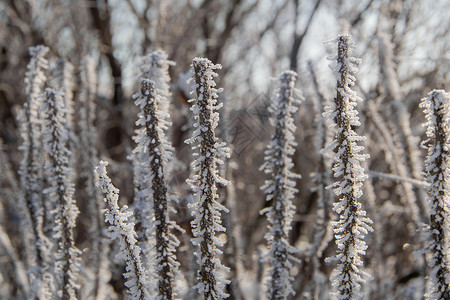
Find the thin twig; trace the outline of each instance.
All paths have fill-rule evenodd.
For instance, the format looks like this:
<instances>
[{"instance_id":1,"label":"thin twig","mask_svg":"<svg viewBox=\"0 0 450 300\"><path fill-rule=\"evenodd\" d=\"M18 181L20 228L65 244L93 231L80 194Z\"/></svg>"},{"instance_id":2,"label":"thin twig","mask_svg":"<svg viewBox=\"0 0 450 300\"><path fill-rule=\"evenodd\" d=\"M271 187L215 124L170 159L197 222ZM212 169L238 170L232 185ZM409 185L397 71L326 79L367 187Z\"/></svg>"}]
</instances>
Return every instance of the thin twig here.
<instances>
[{"instance_id":1,"label":"thin twig","mask_svg":"<svg viewBox=\"0 0 450 300\"><path fill-rule=\"evenodd\" d=\"M393 174L386 173L369 170L368 171L367 169L366 174L372 177L376 177L389 179L393 180L397 182L407 182L417 186L427 187L429 184L425 181L400 176Z\"/></svg>"}]
</instances>

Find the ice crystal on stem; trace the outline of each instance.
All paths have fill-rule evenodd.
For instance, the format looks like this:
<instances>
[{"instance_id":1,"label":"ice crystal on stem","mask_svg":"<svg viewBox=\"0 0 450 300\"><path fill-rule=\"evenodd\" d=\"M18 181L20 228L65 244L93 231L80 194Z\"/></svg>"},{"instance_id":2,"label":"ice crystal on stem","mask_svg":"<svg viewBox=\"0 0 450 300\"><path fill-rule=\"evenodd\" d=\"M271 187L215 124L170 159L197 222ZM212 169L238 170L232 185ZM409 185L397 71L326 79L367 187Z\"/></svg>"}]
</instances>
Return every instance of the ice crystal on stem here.
<instances>
[{"instance_id":1,"label":"ice crystal on stem","mask_svg":"<svg viewBox=\"0 0 450 300\"><path fill-rule=\"evenodd\" d=\"M142 67L142 78L147 79L153 81L155 85L155 89L157 89L161 95L161 99L162 101L158 103L159 107L159 110L169 114L170 101L169 103L168 99L171 95L169 88L170 77L169 74L169 66L176 64L169 60L167 55L163 50L158 50L152 52L144 57L144 64Z\"/></svg>"},{"instance_id":2,"label":"ice crystal on stem","mask_svg":"<svg viewBox=\"0 0 450 300\"><path fill-rule=\"evenodd\" d=\"M333 204L333 209L339 216L339 220L333 223L338 254L333 258L337 263L336 274L331 278L339 299L352 299L360 296L360 286L367 275L361 268L363 264L361 256L365 255L367 247L364 237L372 229L370 225L372 221L366 216L366 212L361 209L361 204L358 200L362 195L362 189L363 182L367 177L360 163L369 156L361 153L365 148L357 144L365 139L355 132L355 128L360 125L356 106L358 101L362 101L351 88L354 84L356 71L360 60L349 56L352 43L350 35L340 35L337 40L338 52L335 62L331 67L337 78L337 94L333 105L326 107L326 115L333 119L337 128L336 139L326 148L335 150L333 168L334 177L338 180L331 186L339 199Z\"/></svg>"},{"instance_id":3,"label":"ice crystal on stem","mask_svg":"<svg viewBox=\"0 0 450 300\"><path fill-rule=\"evenodd\" d=\"M30 280L33 285L44 286L43 284L39 283L41 279L43 263L43 257L47 247L46 239L43 232L44 206L42 196L43 175L42 170L43 161L41 137L41 129L42 121L39 115L39 109L41 105L40 98L37 96L42 93L45 84L47 80L45 72L48 68L48 62L45 58L49 50L46 46L36 46L29 49L31 59L27 67L27 71L25 75L25 90L27 97L24 107L18 117L18 124L20 124L20 133L22 141L19 149L22 154L22 160L19 167L20 185L22 191L21 198L22 206L26 207L26 212L27 216L23 216L24 226L28 228L31 227L27 232L24 242L27 255L26 266L31 269L37 267L38 274L35 277L34 272L29 272ZM41 292L31 288L32 293L40 294ZM28 231L32 231L32 236L28 237Z\"/></svg>"},{"instance_id":4,"label":"ice crystal on stem","mask_svg":"<svg viewBox=\"0 0 450 300\"><path fill-rule=\"evenodd\" d=\"M426 133L428 138L424 143L428 149L428 153L425 161L427 180L430 184L427 188L428 196L428 200L430 204L430 223L428 233L429 238L431 241L426 250L430 253L430 269L431 289L427 295L428 299L450 299L450 271L448 247L449 222L450 218L449 211L449 186L450 174L448 166L450 162L450 156L449 143L450 139L449 130L450 112L449 108L450 102L450 94L442 90L435 90L429 93L428 97L422 99L420 107L423 107L427 122L423 125L427 127Z\"/></svg>"},{"instance_id":5,"label":"ice crystal on stem","mask_svg":"<svg viewBox=\"0 0 450 300\"><path fill-rule=\"evenodd\" d=\"M226 185L230 183L220 176L217 165L223 163L222 159L229 156L227 147L215 136L215 129L218 125L219 117L218 109L223 105L218 103L218 94L222 89L216 89L214 79L218 75L213 70L220 69L221 65L215 65L206 58L194 58L192 65L194 70L194 75L197 97L191 100L193 104L191 108L195 119L193 136L185 142L191 144L196 158L192 164L194 174L188 181L195 195L195 201L191 206L194 219L192 223L193 236L192 243L200 249L195 253L199 267L197 278L198 282L195 287L205 300L223 299L229 296L224 292L224 284L229 282L223 278L223 273L229 269L223 266L218 256L223 252L218 248L223 246L223 242L217 237L217 232L224 232L225 228L221 224L221 211L228 212L226 208L220 204L217 189L218 184Z\"/></svg>"},{"instance_id":6,"label":"ice crystal on stem","mask_svg":"<svg viewBox=\"0 0 450 300\"><path fill-rule=\"evenodd\" d=\"M128 292L132 299L137 299L141 300L150 299L148 280L146 274L147 272L141 262L141 248L137 245L136 234L134 228L134 224L131 220L133 213L126 205L121 208L118 205L119 191L112 183L106 172L106 167L108 163L101 160L95 170L97 178L96 184L101 190L104 196L104 200L106 204L106 208L104 209L105 219L110 225L108 229L108 236L113 240L118 239L120 244L120 250L119 257L125 259L126 265L126 273L123 274L126 280L125 284L128 288Z\"/></svg>"},{"instance_id":7,"label":"ice crystal on stem","mask_svg":"<svg viewBox=\"0 0 450 300\"><path fill-rule=\"evenodd\" d=\"M71 153L67 148L67 143L69 135L64 125L68 111L63 99L63 94L50 89L46 89L44 94L41 94L43 104L42 109L42 113L44 120L43 133L42 131L44 148L48 158L44 166L49 177L48 179L49 187L44 190L54 210L52 212L52 217L54 220L54 238L57 244L57 252L55 259L56 278L58 282L58 291L62 299L76 299L76 291L78 287L76 283L80 251L75 246L73 231L75 227L76 218L79 212L77 207L73 198L74 190L74 185L72 179L73 170L70 166L69 162Z\"/></svg>"},{"instance_id":8,"label":"ice crystal on stem","mask_svg":"<svg viewBox=\"0 0 450 300\"><path fill-rule=\"evenodd\" d=\"M172 158L173 149L167 140L165 132L170 124L167 113L159 109L158 104L166 101L164 94L160 94L156 89L154 81L142 77L141 82L141 92L135 95L136 99L135 103L140 109L136 125L141 126L135 138L138 147L134 150L135 166L136 172L148 186L139 189L141 201L146 202L154 201L150 205L143 203L149 216L147 222L154 220L154 225L141 224L144 230L150 231L143 234L143 244L149 243L154 245L155 256L154 263L158 284L158 299L174 299L174 277L177 272L179 264L176 258L176 248L180 242L171 231L178 226L169 219L170 201L166 175L167 165Z\"/></svg>"},{"instance_id":9,"label":"ice crystal on stem","mask_svg":"<svg viewBox=\"0 0 450 300\"><path fill-rule=\"evenodd\" d=\"M75 85L74 74L74 68L72 64L65 59L61 58L56 60L55 65L51 70L51 78L49 81L49 86L55 90L63 92L64 98L64 103L66 107L67 112L66 121L65 125L69 134L70 134L69 138L72 139L74 138L74 134L72 131L74 127L73 120L74 111L73 104L73 90Z\"/></svg>"},{"instance_id":10,"label":"ice crystal on stem","mask_svg":"<svg viewBox=\"0 0 450 300\"><path fill-rule=\"evenodd\" d=\"M265 153L265 162L261 168L269 177L262 188L267 195L266 200L272 201L272 205L260 212L266 214L269 222L269 231L265 236L269 246L269 252L265 260L270 263L267 295L268 299L285 299L291 294L295 294L291 285L292 277L289 273L292 266L292 261L299 262L292 254L298 251L289 244L288 237L293 217L295 213L295 205L291 202L297 190L295 186L295 180L301 176L291 171L293 164L291 156L295 153L295 146L294 135L296 128L293 115L297 110L298 101L295 96L296 91L294 87L297 74L292 71L286 71L281 74L279 81L280 83L269 108L271 124L275 127L275 131Z\"/></svg>"}]
</instances>

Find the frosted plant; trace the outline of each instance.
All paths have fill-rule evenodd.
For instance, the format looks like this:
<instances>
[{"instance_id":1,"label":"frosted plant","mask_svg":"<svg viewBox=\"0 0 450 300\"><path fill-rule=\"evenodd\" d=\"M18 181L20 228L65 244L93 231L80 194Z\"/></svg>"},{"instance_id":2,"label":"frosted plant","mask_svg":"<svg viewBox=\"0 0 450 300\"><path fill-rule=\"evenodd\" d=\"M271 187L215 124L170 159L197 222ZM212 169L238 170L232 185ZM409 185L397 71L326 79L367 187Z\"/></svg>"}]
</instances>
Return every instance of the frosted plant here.
<instances>
[{"instance_id":1,"label":"frosted plant","mask_svg":"<svg viewBox=\"0 0 450 300\"><path fill-rule=\"evenodd\" d=\"M155 87L161 95L161 103L158 103L159 107L159 110L164 112L169 113L170 102L168 100L171 95L169 90L169 86L170 78L168 70L170 65L174 65L175 63L169 60L167 54L161 50L157 50L149 54L144 57L144 63L142 67L142 78L144 78L152 81L155 83Z\"/></svg>"},{"instance_id":2,"label":"frosted plant","mask_svg":"<svg viewBox=\"0 0 450 300\"><path fill-rule=\"evenodd\" d=\"M73 153L74 149L74 145L76 138L74 132L74 110L73 91L75 87L74 71L74 67L70 62L63 58L59 58L54 62L54 66L50 70L51 76L49 80L49 87L57 91L59 91L63 94L64 100L65 109L67 112L64 118L66 121L63 125L65 126L67 131L69 135L68 142L68 147Z\"/></svg>"},{"instance_id":3,"label":"frosted plant","mask_svg":"<svg viewBox=\"0 0 450 300\"><path fill-rule=\"evenodd\" d=\"M150 221L154 220L154 225L141 224L145 231L152 231L150 238L148 232L143 235L144 239L143 244L150 243L154 245L155 255L154 268L156 272L158 284L158 299L174 299L173 287L174 283L174 277L177 272L179 264L176 258L176 251L179 241L171 231L178 226L169 219L170 201L166 174L167 164L171 161L173 148L166 139L165 132L171 124L168 119L167 113L160 110L159 104L168 100L162 99L165 95L156 90L155 83L149 79L141 78L141 92L134 95L136 99L135 103L140 109L136 125L141 127L137 132L136 140L137 146L133 153L135 158L140 158L135 161L135 169L140 176L145 176L139 180L148 184L146 188L140 190L142 201L146 202L153 201L152 205L146 205L142 203L148 211Z\"/></svg>"},{"instance_id":4,"label":"frosted plant","mask_svg":"<svg viewBox=\"0 0 450 300\"><path fill-rule=\"evenodd\" d=\"M74 68L66 59L58 58L50 69L50 76L48 82L48 86L54 90L60 92L63 99L62 103L64 106L62 119L65 121L61 124L64 126L68 136L66 140L66 146L70 153L74 153L74 141L75 139L73 117L74 112L73 103L73 91L75 84L73 76ZM56 208L51 206L52 205L51 201L44 201L44 233L49 236L52 236L53 223L52 217L50 212ZM74 156L70 155L67 163L67 167L73 168L74 160ZM75 172L71 172L66 175L73 177L67 180L74 182Z\"/></svg>"},{"instance_id":5,"label":"frosted plant","mask_svg":"<svg viewBox=\"0 0 450 300\"><path fill-rule=\"evenodd\" d=\"M173 150L167 140L167 131L171 124L169 119L169 98L171 95L169 89L169 84L170 78L168 72L168 67L174 63L166 59L167 55L162 49L151 53L144 57L143 60L141 79L142 85L145 80L147 86L153 81L153 89L156 93L152 96L138 93L134 97L143 99L137 99L135 104L140 107L137 124L140 128L137 129L134 139L137 143L137 147L129 158L132 162L134 171L134 175L133 179L135 188L135 210L139 243L144 254L143 261L144 265L151 270L152 260L155 256L152 248L155 231L154 214L152 194L154 191L154 186L151 179L156 173L152 171L151 163L157 161L164 168L155 176L160 176L159 173L163 174L163 179L165 186L164 201L160 196L158 202L162 201L167 203L163 207L163 211L170 209L167 202L169 200L166 182L170 175L175 158L171 154ZM149 125L157 121L160 135L158 139L159 146L155 147L143 144L156 130L147 130L146 125L147 121ZM147 109L144 113L145 102L147 98L156 100L155 105L154 116L148 116L151 111ZM161 153L164 157L164 161L153 160L153 154L151 151L157 151L161 147L165 150ZM165 228L169 223L171 228L176 225L166 219L157 229ZM173 245L178 244L178 241L172 235ZM153 106L152 101L148 105Z\"/></svg>"},{"instance_id":6,"label":"frosted plant","mask_svg":"<svg viewBox=\"0 0 450 300\"><path fill-rule=\"evenodd\" d=\"M420 105L424 110L427 122L423 125L427 127L426 134L428 138L424 143L428 149L428 153L425 162L426 166L427 180L430 184L427 188L428 196L428 200L430 204L430 224L428 234L431 241L427 248L431 256L429 260L430 268L431 289L427 296L430 299L450 299L450 270L448 249L449 245L448 241L449 225L450 218L449 211L450 190L449 186L450 174L448 166L450 162L450 153L449 146L450 138L449 131L450 111L449 107L450 103L450 94L442 90L435 90L429 93L428 97L422 99Z\"/></svg>"},{"instance_id":7,"label":"frosted plant","mask_svg":"<svg viewBox=\"0 0 450 300\"><path fill-rule=\"evenodd\" d=\"M36 46L29 49L31 57L30 62L27 67L27 71L25 77L27 100L21 113L18 118L18 124L20 124L20 131L22 142L20 148L23 158L20 164L20 184L24 194L26 205L29 211L32 229L36 240L37 264L40 265L41 261L41 243L40 239L42 234L42 216L43 212L41 194L42 179L41 176L41 156L39 152L40 142L40 132L41 120L39 119L38 112L40 105L38 95L41 93L46 80L45 70L48 69L48 63L45 57L49 50L46 46Z\"/></svg>"},{"instance_id":8,"label":"frosted plant","mask_svg":"<svg viewBox=\"0 0 450 300\"><path fill-rule=\"evenodd\" d=\"M19 166L20 186L22 193L20 199L21 204L26 212L27 216L22 216L23 226L30 229L25 230L27 237L24 237L24 244L27 255L26 260L26 267L30 269L37 270L38 275L34 276L34 272L28 272L30 283L34 285L43 286L39 282L41 279L41 268L43 265L43 255L46 251L47 246L43 232L43 217L44 211L43 207L42 190L43 181L42 168L43 160L40 127L41 129L41 120L38 113L41 102L38 96L42 91L44 85L47 79L45 73L48 68L48 63L45 57L49 50L46 46L36 46L29 49L31 59L27 67L27 71L25 75L25 90L27 97L24 107L18 117L18 123L20 127L21 144L19 149L22 154L22 159ZM31 293L41 293L36 289L32 289Z\"/></svg>"},{"instance_id":9,"label":"frosted plant","mask_svg":"<svg viewBox=\"0 0 450 300\"><path fill-rule=\"evenodd\" d=\"M134 174L133 179L135 190L135 212L137 227L137 232L142 250L144 254L143 263L149 268L148 261L151 250L148 243L152 230L152 205L147 196L151 196L146 192L150 184L144 180L149 177L149 168L142 165L148 156L147 152L135 150L128 158L132 161ZM155 51L143 57L143 64L141 67L141 78L151 80L156 84L161 87L161 93L165 93L169 94L169 88L168 83L170 80L168 73L168 63L166 63L167 55L161 51ZM135 141L142 132L142 129L137 129L136 134L133 138ZM168 109L168 104L164 103L159 103L158 108L164 107ZM167 100L163 96L162 100ZM133 97L139 97L137 95Z\"/></svg>"},{"instance_id":10,"label":"frosted plant","mask_svg":"<svg viewBox=\"0 0 450 300\"><path fill-rule=\"evenodd\" d=\"M364 237L372 229L370 225L372 221L366 216L366 212L361 209L361 204L358 200L362 195L362 189L363 181L367 178L360 163L369 157L361 152L365 149L357 144L365 139L355 133L354 128L360 125L357 111L355 107L358 101L362 101L351 88L354 84L356 70L360 60L349 56L350 49L352 46L351 35L339 35L337 40L338 52L335 62L331 67L337 77L337 94L333 105L327 106L325 114L334 120L337 130L336 139L326 148L335 150L333 168L334 177L338 180L331 186L339 199L333 204L333 209L339 216L339 220L333 223L338 254L333 258L337 263L336 274L331 278L339 299L351 299L360 296L360 284L366 279L362 278L367 275L360 269L363 264L361 258L367 248Z\"/></svg>"},{"instance_id":11,"label":"frosted plant","mask_svg":"<svg viewBox=\"0 0 450 300\"><path fill-rule=\"evenodd\" d=\"M103 222L102 210L104 205L100 191L95 188L95 166L98 160L97 145L97 133L94 124L96 117L96 107L95 102L97 86L97 79L94 59L89 56L85 56L81 61L80 74L80 92L78 98L80 104L79 115L80 140L81 158L81 176L85 181L85 193L89 200L88 206L90 217L91 225L89 234L92 242L92 256L91 265L93 270L94 276L92 287L95 299L107 299L108 297L105 290L105 286L109 280L108 261L107 255L108 249L108 243L103 233L105 229Z\"/></svg>"},{"instance_id":12,"label":"frosted plant","mask_svg":"<svg viewBox=\"0 0 450 300\"><path fill-rule=\"evenodd\" d=\"M73 231L79 211L73 198L74 190L74 185L72 180L74 171L69 164L71 152L66 147L69 136L64 124L67 113L66 106L63 99L63 94L50 89L46 89L45 93L41 94L43 106L42 107L42 116L44 120L44 124L42 134L43 138L44 150L48 158L45 163L45 169L48 175L48 182L49 186L44 191L55 210L51 211L54 224L54 238L57 244L57 252L55 256L55 264L58 293L60 298L67 299L76 299L76 290L78 287L75 283L79 267L78 263L80 252L75 246Z\"/></svg>"},{"instance_id":13,"label":"frosted plant","mask_svg":"<svg viewBox=\"0 0 450 300\"><path fill-rule=\"evenodd\" d=\"M70 138L72 138L73 133L70 131L73 130L73 116L74 112L73 105L73 90L75 86L74 75L74 66L64 58L60 58L55 61L55 65L51 69L51 77L49 81L49 85L52 89L56 90L60 90L64 95L64 104L66 105L67 115L66 117L67 121L65 125L68 131L71 135Z\"/></svg>"},{"instance_id":14,"label":"frosted plant","mask_svg":"<svg viewBox=\"0 0 450 300\"><path fill-rule=\"evenodd\" d=\"M293 279L289 273L292 266L292 261L297 261L293 255L297 250L289 244L288 237L295 209L292 199L297 191L294 180L301 177L291 171L293 164L291 156L295 153L296 142L294 136L296 128L292 114L296 112L299 101L294 97L295 90L294 86L297 74L292 71L285 71L280 75L279 84L269 108L271 124L276 128L265 153L265 162L261 168L269 176L262 188L267 195L266 200L272 202L271 206L260 211L266 214L269 222L269 230L265 237L268 243L269 251L265 260L271 264L268 271L267 294L268 299L285 299L291 294L295 294L291 286Z\"/></svg>"},{"instance_id":15,"label":"frosted plant","mask_svg":"<svg viewBox=\"0 0 450 300\"><path fill-rule=\"evenodd\" d=\"M111 180L108 176L106 170L108 163L101 160L95 170L97 178L96 185L103 193L106 206L104 210L105 218L105 222L109 222L108 235L112 240L118 239L120 244L120 251L119 256L125 260L126 264L126 273L122 274L127 281L125 284L132 299L140 299L138 300L150 299L148 281L146 275L146 270L141 262L141 248L137 245L136 234L134 228L134 224L131 220L133 213L126 205L121 208L118 206L119 190L111 184Z\"/></svg>"},{"instance_id":16,"label":"frosted plant","mask_svg":"<svg viewBox=\"0 0 450 300\"><path fill-rule=\"evenodd\" d=\"M195 195L195 202L190 205L194 219L191 224L193 232L192 244L200 248L195 253L199 267L197 278L198 282L194 287L205 300L223 299L228 296L224 291L224 284L229 283L223 277L223 273L229 269L223 266L218 256L223 252L219 249L224 243L217 237L217 232L224 232L225 228L221 224L221 211L228 212L226 208L218 202L217 184L228 185L227 181L219 175L217 164L222 164L224 158L229 156L227 147L215 135L215 129L218 125L220 115L217 111L222 105L218 103L218 95L223 89L216 89L214 79L218 75L213 70L220 69L221 65L215 65L206 58L194 58L192 63L194 74L197 98L190 100L193 104L191 108L195 119L193 136L185 142L191 144L196 158L192 164L193 174L188 181Z\"/></svg>"}]
</instances>

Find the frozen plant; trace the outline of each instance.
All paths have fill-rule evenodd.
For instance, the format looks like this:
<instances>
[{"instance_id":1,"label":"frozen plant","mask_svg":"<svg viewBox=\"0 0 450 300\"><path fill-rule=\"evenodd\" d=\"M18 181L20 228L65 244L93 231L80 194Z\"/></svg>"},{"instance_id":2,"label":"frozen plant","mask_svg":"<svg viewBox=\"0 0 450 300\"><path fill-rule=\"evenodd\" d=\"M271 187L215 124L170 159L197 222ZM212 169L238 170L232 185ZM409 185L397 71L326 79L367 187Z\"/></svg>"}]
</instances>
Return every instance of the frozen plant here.
<instances>
[{"instance_id":1,"label":"frozen plant","mask_svg":"<svg viewBox=\"0 0 450 300\"><path fill-rule=\"evenodd\" d=\"M166 172L168 163L173 159L172 153L173 149L166 137L165 132L171 124L167 113L159 108L159 104L166 101L164 93L160 95L160 90L156 89L155 82L148 79L141 78L141 92L134 95L136 99L135 103L140 109L136 125L140 127L135 138L137 146L133 153L136 175L141 176L140 181L145 182L147 186L138 188L141 204L148 215L142 224L143 230L152 231L143 233L143 245L149 243L154 245L155 256L154 263L155 274L158 282L158 299L173 299L175 294L173 289L174 283L174 277L177 272L179 264L176 258L176 248L180 242L171 231L178 226L169 219L170 203ZM145 223L154 221L152 225ZM154 201L150 204L146 203Z\"/></svg>"},{"instance_id":2,"label":"frozen plant","mask_svg":"<svg viewBox=\"0 0 450 300\"><path fill-rule=\"evenodd\" d=\"M27 71L25 75L25 90L27 98L23 108L18 117L18 123L20 127L21 144L19 148L22 155L22 159L19 166L19 172L21 193L20 200L26 215L22 216L23 226L30 229L25 230L24 244L26 252L26 267L30 269L37 267L38 274L33 279L33 272L29 272L30 279L30 283L38 285L41 278L42 257L44 252L46 252L46 244L43 232L43 216L44 212L42 194L42 167L41 120L39 116L39 110L41 103L38 95L42 92L47 79L45 72L48 68L48 62L45 57L50 49L42 45L29 48L31 59L27 67ZM39 293L39 291L31 290L32 293Z\"/></svg>"},{"instance_id":3,"label":"frozen plant","mask_svg":"<svg viewBox=\"0 0 450 300\"><path fill-rule=\"evenodd\" d=\"M97 178L96 185L103 193L106 206L104 210L105 218L105 222L109 222L108 235L112 240L118 239L120 244L120 251L119 256L125 260L126 264L126 271L123 275L126 280L125 284L128 288L128 292L132 299L137 299L141 300L150 299L149 286L146 274L147 272L141 262L141 248L137 245L136 234L134 228L134 224L131 220L133 213L126 205L121 208L118 205L119 191L112 183L106 172L106 167L108 163L101 160L95 170Z\"/></svg>"},{"instance_id":4,"label":"frozen plant","mask_svg":"<svg viewBox=\"0 0 450 300\"><path fill-rule=\"evenodd\" d=\"M217 192L217 184L226 185L230 183L220 176L217 165L223 163L222 159L229 156L229 151L224 142L220 142L215 133L215 129L218 125L219 119L218 110L223 106L218 101L218 94L223 90L215 88L214 78L219 76L213 71L222 67L219 65L215 65L206 58L194 58L192 64L194 71L195 84L197 97L191 100L193 104L191 108L195 119L193 136L185 142L191 144L196 158L192 164L193 174L188 181L195 195L194 203L190 205L194 219L191 224L193 234L192 243L199 248L195 254L199 268L197 276L197 283L194 288L202 295L204 300L224 299L229 296L224 292L224 285L229 283L224 278L224 272L228 272L229 269L223 266L218 256L223 253L219 248L223 246L223 242L217 236L217 232L224 232L225 228L221 224L221 211L228 212L226 208L219 203L219 196Z\"/></svg>"},{"instance_id":5,"label":"frozen plant","mask_svg":"<svg viewBox=\"0 0 450 300\"><path fill-rule=\"evenodd\" d=\"M151 184L148 181L150 169L148 165L148 159L149 155L145 147L136 147L132 154L127 158L131 160L133 167L133 180L135 192L135 213L138 237L140 245L144 255L143 260L144 265L148 268L152 249L149 246L148 242L151 237L153 230L152 203L148 188ZM140 78L150 80L158 87L161 95L169 95L169 87L168 83L170 79L168 72L169 62L166 54L162 51L155 51L143 57L143 63L141 67L141 74ZM158 107L161 112L162 106L164 112L168 113L169 104L166 97L158 97ZM138 145L139 136L145 135L145 128L138 128L135 131L136 135L133 138ZM139 98L139 93L133 96ZM143 114L142 108L139 114Z\"/></svg>"},{"instance_id":6,"label":"frozen plant","mask_svg":"<svg viewBox=\"0 0 450 300\"><path fill-rule=\"evenodd\" d=\"M296 210L292 200L297 190L295 180L301 177L291 171L293 165L292 156L295 152L296 143L294 135L296 128L293 115L297 110L298 101L295 96L296 90L294 86L297 74L292 71L285 71L280 75L278 88L271 102L269 109L271 125L276 128L265 153L265 162L261 168L269 176L262 188L267 195L266 200L272 202L271 206L260 211L268 216L269 229L265 236L269 247L269 252L264 260L269 262L267 298L272 300L281 299L286 299L290 294L295 295L291 285L293 278L289 273L293 266L292 261L299 262L293 255L297 250L290 245L288 239L292 220Z\"/></svg>"},{"instance_id":7,"label":"frozen plant","mask_svg":"<svg viewBox=\"0 0 450 300\"><path fill-rule=\"evenodd\" d=\"M66 107L67 113L66 117L67 121L65 124L70 135L70 138L73 139L73 116L74 112L73 103L73 90L75 86L74 73L74 67L70 62L63 58L58 58L55 62L53 67L50 69L51 77L49 80L49 85L52 89L63 92L64 98L64 103Z\"/></svg>"},{"instance_id":8,"label":"frozen plant","mask_svg":"<svg viewBox=\"0 0 450 300\"><path fill-rule=\"evenodd\" d=\"M162 102L158 103L159 107L159 110L164 112L169 113L170 102L168 100L171 95L169 88L170 77L169 74L169 66L176 64L169 60L167 54L161 50L157 50L152 52L144 57L144 63L142 67L142 78L144 78L153 81L157 90L158 90L162 97L161 98Z\"/></svg>"},{"instance_id":9,"label":"frozen plant","mask_svg":"<svg viewBox=\"0 0 450 300\"><path fill-rule=\"evenodd\" d=\"M430 270L430 290L427 295L428 299L450 299L450 271L448 247L449 219L449 186L450 174L448 166L450 162L450 153L449 146L450 94L442 90L435 90L429 93L428 97L423 98L419 106L423 108L427 122L423 125L427 127L426 134L428 138L424 143L429 152L425 160L427 180L430 184L427 188L428 196L428 200L430 204L430 223L428 233L429 238L431 242L426 249L430 254L429 262Z\"/></svg>"},{"instance_id":10,"label":"frozen plant","mask_svg":"<svg viewBox=\"0 0 450 300\"><path fill-rule=\"evenodd\" d=\"M74 68L72 64L63 58L57 58L50 69L50 74L47 86L56 91L60 92L63 99L62 103L64 106L62 119L65 121L61 124L64 126L68 136L65 142L69 153L74 153L74 144L75 136L73 120L74 109L73 106L73 91L75 84L73 76ZM44 234L50 236L52 235L53 221L50 212L56 208L51 205L55 204L48 201L44 201ZM68 155L69 160L66 162L69 167L73 169L74 159L74 155ZM67 176L72 176L73 178L67 180L74 182L75 172L67 173Z\"/></svg>"},{"instance_id":11,"label":"frozen plant","mask_svg":"<svg viewBox=\"0 0 450 300\"><path fill-rule=\"evenodd\" d=\"M367 275L361 268L363 264L361 257L366 253L367 246L364 237L372 229L370 225L372 221L366 216L366 212L362 210L359 199L362 195L362 189L363 182L367 177L360 163L369 156L361 153L365 148L357 144L365 139L354 131L360 124L356 107L358 101L362 101L351 88L354 84L356 71L360 60L349 56L350 49L353 45L350 35L344 34L337 37L338 55L334 58L335 62L331 67L337 78L337 94L333 105L325 107L325 114L334 121L337 132L334 140L326 149L334 149L333 168L332 168L336 181L328 188L334 188L334 192L339 197L333 206L333 210L339 215L339 220L333 223L337 249L337 255L331 259L337 262L335 273L332 277L332 283L335 288L338 299L350 299L360 297L360 286Z\"/></svg>"},{"instance_id":12,"label":"frozen plant","mask_svg":"<svg viewBox=\"0 0 450 300\"><path fill-rule=\"evenodd\" d=\"M40 95L43 105L41 109L44 122L42 131L44 150L48 158L45 163L44 167L48 176L48 186L44 191L48 198L48 200L54 208L51 214L53 221L53 237L56 243L55 268L55 277L57 281L58 297L62 299L76 299L76 291L78 287L76 283L77 274L79 268L78 263L80 252L75 246L73 231L79 211L73 198L74 191L73 176L74 171L69 164L71 152L67 148L67 141L69 137L66 127L63 125L66 121L66 117L68 112L64 103L63 94L52 89L47 88L44 93Z\"/></svg>"}]
</instances>

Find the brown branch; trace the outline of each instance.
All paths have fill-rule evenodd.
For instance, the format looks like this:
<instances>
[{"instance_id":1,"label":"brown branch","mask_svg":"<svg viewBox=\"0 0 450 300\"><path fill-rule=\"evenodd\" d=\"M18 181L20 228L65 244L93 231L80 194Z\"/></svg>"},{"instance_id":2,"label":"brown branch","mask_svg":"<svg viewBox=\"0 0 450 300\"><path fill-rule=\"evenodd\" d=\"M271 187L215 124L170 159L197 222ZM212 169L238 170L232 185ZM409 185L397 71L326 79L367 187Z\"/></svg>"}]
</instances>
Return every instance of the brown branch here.
<instances>
[{"instance_id":1,"label":"brown branch","mask_svg":"<svg viewBox=\"0 0 450 300\"><path fill-rule=\"evenodd\" d=\"M148 29L150 28L150 24L149 21L146 16L146 13L150 5L150 1L146 3L146 8L144 11L143 15L139 14L139 13L131 0L127 0L128 5L129 5L132 12L136 17L139 23L140 28L144 31L144 39L142 47L144 52L148 49L151 44L151 40L148 36Z\"/></svg>"},{"instance_id":2,"label":"brown branch","mask_svg":"<svg viewBox=\"0 0 450 300\"><path fill-rule=\"evenodd\" d=\"M306 25L305 28L301 34L298 34L296 30L294 28L294 41L291 52L290 57L290 69L296 72L297 70L297 63L298 53L303 40L309 30L311 24L314 16L316 13L319 7L322 0L317 0L317 1L310 15ZM295 0L295 4L296 16L294 24L297 25L298 15L298 11L297 13L299 2L299 0Z\"/></svg>"},{"instance_id":3,"label":"brown branch","mask_svg":"<svg viewBox=\"0 0 450 300\"><path fill-rule=\"evenodd\" d=\"M99 32L102 44L101 48L103 52L106 56L110 65L112 74L114 81L114 88L113 105L116 107L120 105L123 101L123 95L121 81L122 76L121 71L121 65L119 61L114 57L113 52L112 37L110 19L110 14L108 9L101 13L97 0L94 5L90 6L89 8L95 29ZM101 17L103 14L104 18Z\"/></svg>"},{"instance_id":4,"label":"brown branch","mask_svg":"<svg viewBox=\"0 0 450 300\"><path fill-rule=\"evenodd\" d=\"M351 27L355 27L362 19L362 15L369 9L373 2L373 0L370 0L364 8L360 11L356 17L351 23Z\"/></svg>"}]
</instances>

